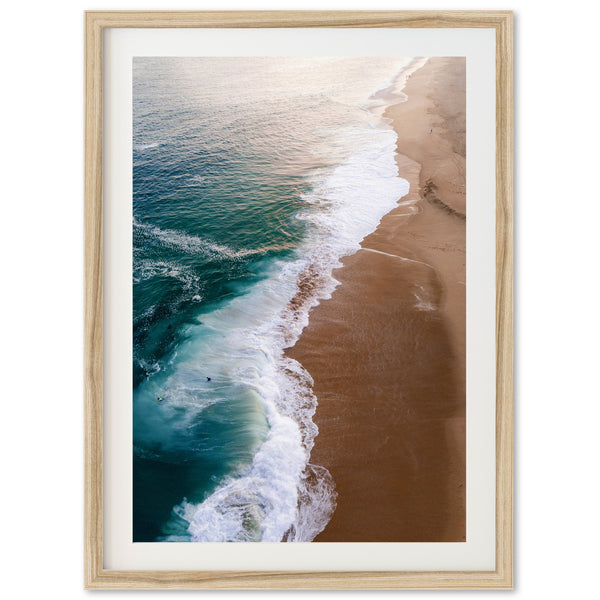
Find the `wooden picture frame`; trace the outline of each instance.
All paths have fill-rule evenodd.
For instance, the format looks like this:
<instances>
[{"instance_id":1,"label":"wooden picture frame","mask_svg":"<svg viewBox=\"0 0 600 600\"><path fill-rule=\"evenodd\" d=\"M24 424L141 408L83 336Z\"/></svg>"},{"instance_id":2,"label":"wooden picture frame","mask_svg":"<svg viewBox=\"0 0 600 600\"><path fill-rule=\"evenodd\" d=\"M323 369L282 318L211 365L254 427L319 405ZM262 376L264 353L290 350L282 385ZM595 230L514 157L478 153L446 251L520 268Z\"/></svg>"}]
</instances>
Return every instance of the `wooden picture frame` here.
<instances>
[{"instance_id":1,"label":"wooden picture frame","mask_svg":"<svg viewBox=\"0 0 600 600\"><path fill-rule=\"evenodd\" d=\"M278 12L164 12L94 11L85 13L85 534L85 587L89 589L251 589L268 588L291 589L349 589L444 588L448 589L511 588L513 575L512 468L512 338L513 218L512 195L512 13L508 11L456 11L344 12L308 11ZM494 571L341 571L337 572L275 571L133 571L105 569L103 561L103 230L102 150L103 124L103 31L110 28L209 28L493 28L496 36L496 402L496 566Z\"/></svg>"}]
</instances>

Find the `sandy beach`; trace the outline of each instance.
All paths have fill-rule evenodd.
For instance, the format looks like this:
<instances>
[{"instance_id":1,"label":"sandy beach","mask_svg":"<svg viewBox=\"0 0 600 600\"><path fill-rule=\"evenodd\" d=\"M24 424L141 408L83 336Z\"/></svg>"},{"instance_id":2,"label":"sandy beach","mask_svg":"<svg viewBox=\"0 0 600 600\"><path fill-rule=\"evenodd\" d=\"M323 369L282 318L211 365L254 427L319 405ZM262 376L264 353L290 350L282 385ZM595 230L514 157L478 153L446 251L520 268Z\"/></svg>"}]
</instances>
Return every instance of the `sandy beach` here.
<instances>
[{"instance_id":1,"label":"sandy beach","mask_svg":"<svg viewBox=\"0 0 600 600\"><path fill-rule=\"evenodd\" d=\"M328 525L315 541L415 542L420 541L465 541L465 60L461 58L433 58L411 76L404 90L408 101L393 105L386 113L398 135L397 159L400 175L411 183L408 199L418 201L413 206L400 206L385 216L375 232L363 240L362 249L346 259L334 275L340 283L332 297L312 310L308 327L287 354L301 362L314 379L314 390L319 402L315 418L319 431L310 463L325 466L332 474L338 494L336 511Z\"/></svg>"}]
</instances>

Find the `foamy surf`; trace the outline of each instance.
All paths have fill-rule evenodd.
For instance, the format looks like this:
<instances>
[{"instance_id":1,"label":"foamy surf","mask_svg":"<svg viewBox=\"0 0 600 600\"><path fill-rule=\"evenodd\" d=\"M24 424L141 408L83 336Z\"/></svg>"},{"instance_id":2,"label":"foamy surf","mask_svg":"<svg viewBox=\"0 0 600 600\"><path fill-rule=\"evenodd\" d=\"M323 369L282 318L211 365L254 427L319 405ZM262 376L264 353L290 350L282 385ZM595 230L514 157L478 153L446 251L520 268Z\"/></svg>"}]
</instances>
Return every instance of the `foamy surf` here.
<instances>
[{"instance_id":1,"label":"foamy surf","mask_svg":"<svg viewBox=\"0 0 600 600\"><path fill-rule=\"evenodd\" d=\"M140 222L133 218L134 234L143 235L148 237L150 242L156 243L168 248L175 248L194 254L199 253L208 257L213 256L220 258L227 257L225 258L236 259L255 254L263 254L268 250L262 249L257 250L249 249L234 249L222 244L216 243L199 236L195 236L176 230L163 229L153 225Z\"/></svg>"},{"instance_id":2,"label":"foamy surf","mask_svg":"<svg viewBox=\"0 0 600 600\"><path fill-rule=\"evenodd\" d=\"M156 148L160 146L160 142L154 142L150 143L142 143L134 144L133 146L134 150L139 151L137 152L142 152L146 150Z\"/></svg>"}]
</instances>

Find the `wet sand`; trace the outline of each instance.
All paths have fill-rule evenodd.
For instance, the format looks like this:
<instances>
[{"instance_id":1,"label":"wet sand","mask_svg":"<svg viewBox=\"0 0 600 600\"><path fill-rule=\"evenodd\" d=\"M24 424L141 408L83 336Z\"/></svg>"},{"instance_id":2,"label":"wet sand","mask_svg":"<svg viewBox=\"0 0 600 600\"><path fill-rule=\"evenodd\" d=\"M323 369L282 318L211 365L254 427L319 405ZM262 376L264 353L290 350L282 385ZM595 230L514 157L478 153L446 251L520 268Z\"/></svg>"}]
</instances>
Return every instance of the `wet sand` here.
<instances>
[{"instance_id":1,"label":"wet sand","mask_svg":"<svg viewBox=\"0 0 600 600\"><path fill-rule=\"evenodd\" d=\"M311 311L309 325L288 355L300 361L314 379L314 390L319 403L314 419L320 431L311 455L311 463L325 466L333 476L338 494L337 507L331 521L315 541L393 541L465 541L465 63L463 58L433 58L411 76L404 90L409 99L386 110L398 135L398 163L400 175L411 183L408 199L418 200L414 206L400 206L384 217L377 230L363 241L361 250L342 261L344 266L333 273L340 283L332 297Z\"/></svg>"}]
</instances>

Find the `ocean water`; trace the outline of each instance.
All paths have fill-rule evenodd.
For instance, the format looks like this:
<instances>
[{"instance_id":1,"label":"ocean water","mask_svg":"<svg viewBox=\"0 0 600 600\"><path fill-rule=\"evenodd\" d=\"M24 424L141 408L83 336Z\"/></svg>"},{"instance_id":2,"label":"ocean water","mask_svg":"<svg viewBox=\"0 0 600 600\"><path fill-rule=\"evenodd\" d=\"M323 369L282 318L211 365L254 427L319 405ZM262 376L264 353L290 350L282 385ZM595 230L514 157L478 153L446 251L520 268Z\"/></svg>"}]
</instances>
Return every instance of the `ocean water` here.
<instances>
[{"instance_id":1,"label":"ocean water","mask_svg":"<svg viewBox=\"0 0 600 600\"><path fill-rule=\"evenodd\" d=\"M133 64L133 512L133 541L311 541L324 528L336 507L335 483L325 468L309 463L317 429L312 420L317 404L310 375L299 363L284 356L284 349L293 345L308 322L310 308L331 294L337 284L331 274L341 258L358 250L360 242L408 192L408 183L399 176L394 156L396 135L382 115L386 105L402 100L401 88L407 76L422 63L409 58L135 58Z\"/></svg>"}]
</instances>

